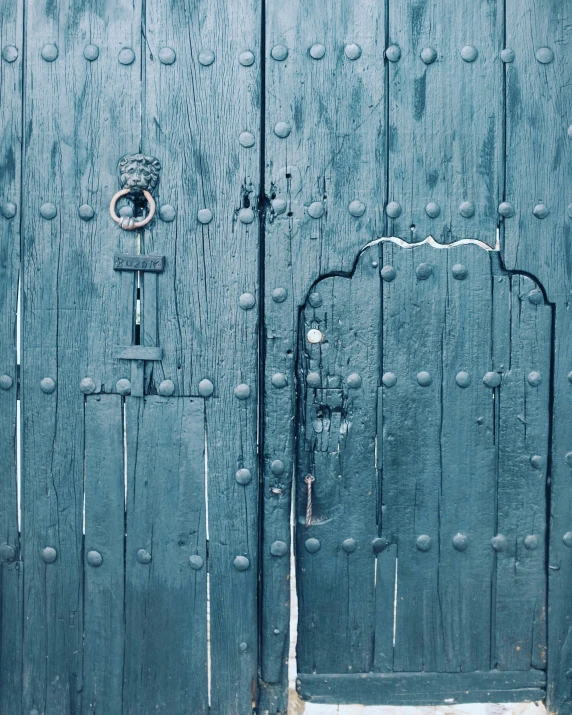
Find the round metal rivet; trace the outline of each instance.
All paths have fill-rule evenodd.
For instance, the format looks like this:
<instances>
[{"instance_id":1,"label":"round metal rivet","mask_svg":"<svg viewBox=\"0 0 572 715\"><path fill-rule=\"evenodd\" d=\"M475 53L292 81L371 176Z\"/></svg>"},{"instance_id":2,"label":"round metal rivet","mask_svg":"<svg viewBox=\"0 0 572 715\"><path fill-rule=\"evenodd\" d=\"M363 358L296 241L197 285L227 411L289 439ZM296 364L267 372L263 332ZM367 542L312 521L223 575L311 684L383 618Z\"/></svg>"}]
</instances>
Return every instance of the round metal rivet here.
<instances>
[{"instance_id":1,"label":"round metal rivet","mask_svg":"<svg viewBox=\"0 0 572 715\"><path fill-rule=\"evenodd\" d=\"M386 209L387 215L391 218L396 218L400 216L402 210L399 202L392 201L387 204Z\"/></svg>"},{"instance_id":2,"label":"round metal rivet","mask_svg":"<svg viewBox=\"0 0 572 715\"><path fill-rule=\"evenodd\" d=\"M537 50L535 54L537 61L543 64L547 64L552 62L554 58L554 54L552 50L546 47L542 47Z\"/></svg>"},{"instance_id":3,"label":"round metal rivet","mask_svg":"<svg viewBox=\"0 0 572 715\"><path fill-rule=\"evenodd\" d=\"M242 468L236 471L235 476L236 480L239 484L244 485L249 484L252 478L252 475L250 470L246 468Z\"/></svg>"},{"instance_id":4,"label":"round metal rivet","mask_svg":"<svg viewBox=\"0 0 572 715\"><path fill-rule=\"evenodd\" d=\"M401 51L398 45L392 44L386 49L385 54L386 58L391 62L396 62L400 59L401 55Z\"/></svg>"},{"instance_id":5,"label":"round metal rivet","mask_svg":"<svg viewBox=\"0 0 572 715\"><path fill-rule=\"evenodd\" d=\"M501 383L501 374L496 372L490 371L484 375L483 380L484 385L488 387L493 388L498 387Z\"/></svg>"},{"instance_id":6,"label":"round metal rivet","mask_svg":"<svg viewBox=\"0 0 572 715\"><path fill-rule=\"evenodd\" d=\"M432 379L429 373L425 371L422 371L417 374L417 381L419 385L424 387L430 385L432 381Z\"/></svg>"},{"instance_id":7,"label":"round metal rivet","mask_svg":"<svg viewBox=\"0 0 572 715\"><path fill-rule=\"evenodd\" d=\"M568 137L572 139L572 126L571 124L568 128L567 133Z\"/></svg>"},{"instance_id":8,"label":"round metal rivet","mask_svg":"<svg viewBox=\"0 0 572 715\"><path fill-rule=\"evenodd\" d=\"M47 394L53 393L55 389L56 384L54 380L49 377L44 377L40 383L40 387L43 392Z\"/></svg>"},{"instance_id":9,"label":"round metal rivet","mask_svg":"<svg viewBox=\"0 0 572 715\"><path fill-rule=\"evenodd\" d=\"M163 204L159 209L159 216L162 221L167 222L171 222L175 219L176 215L176 210L172 205L168 204Z\"/></svg>"},{"instance_id":10,"label":"round metal rivet","mask_svg":"<svg viewBox=\"0 0 572 715\"><path fill-rule=\"evenodd\" d=\"M453 277L457 280L465 280L468 274L467 268L462 264L455 264L452 268L452 273Z\"/></svg>"},{"instance_id":11,"label":"round metal rivet","mask_svg":"<svg viewBox=\"0 0 572 715\"><path fill-rule=\"evenodd\" d=\"M275 124L274 132L277 136L281 138L287 138L291 131L291 125L287 122L282 121Z\"/></svg>"},{"instance_id":12,"label":"round metal rivet","mask_svg":"<svg viewBox=\"0 0 572 715\"><path fill-rule=\"evenodd\" d=\"M536 387L541 384L542 378L540 373L536 371L533 371L528 374L527 379L528 382L531 386Z\"/></svg>"},{"instance_id":13,"label":"round metal rivet","mask_svg":"<svg viewBox=\"0 0 572 715\"><path fill-rule=\"evenodd\" d=\"M125 378L117 380L116 386L116 390L118 394L122 395L126 395L130 394L131 390L131 384L129 380Z\"/></svg>"},{"instance_id":14,"label":"round metal rivet","mask_svg":"<svg viewBox=\"0 0 572 715\"><path fill-rule=\"evenodd\" d=\"M309 295L308 300L308 301L312 307L316 308L321 306L322 304L322 299L320 294L316 292L314 292Z\"/></svg>"},{"instance_id":15,"label":"round metal rivet","mask_svg":"<svg viewBox=\"0 0 572 715\"><path fill-rule=\"evenodd\" d=\"M89 204L84 204L79 207L78 212L79 215L82 220L87 221L91 220L95 214L94 210Z\"/></svg>"},{"instance_id":16,"label":"round metal rivet","mask_svg":"<svg viewBox=\"0 0 572 715\"><path fill-rule=\"evenodd\" d=\"M243 642L239 646L240 651L244 652L247 650L248 646L247 644Z\"/></svg>"},{"instance_id":17,"label":"round metal rivet","mask_svg":"<svg viewBox=\"0 0 572 715\"><path fill-rule=\"evenodd\" d=\"M274 60L279 61L284 61L288 56L288 48L282 44L276 44L271 50L271 56Z\"/></svg>"},{"instance_id":18,"label":"round metal rivet","mask_svg":"<svg viewBox=\"0 0 572 715\"><path fill-rule=\"evenodd\" d=\"M388 545L387 540L377 537L372 542L372 549L375 554L381 553Z\"/></svg>"},{"instance_id":19,"label":"round metal rivet","mask_svg":"<svg viewBox=\"0 0 572 715\"><path fill-rule=\"evenodd\" d=\"M351 538L347 538L342 542L342 546L343 550L347 553L352 553L357 547L357 543L355 539Z\"/></svg>"},{"instance_id":20,"label":"round metal rivet","mask_svg":"<svg viewBox=\"0 0 572 715\"><path fill-rule=\"evenodd\" d=\"M11 202L7 202L2 205L0 209L2 214L5 218L10 219L14 217L16 213L17 209L15 204Z\"/></svg>"},{"instance_id":21,"label":"round metal rivet","mask_svg":"<svg viewBox=\"0 0 572 715\"><path fill-rule=\"evenodd\" d=\"M244 310L249 310L253 308L256 302L255 296L252 293L246 292L239 297L239 307Z\"/></svg>"},{"instance_id":22,"label":"round metal rivet","mask_svg":"<svg viewBox=\"0 0 572 715\"><path fill-rule=\"evenodd\" d=\"M530 460L531 464L531 466L537 469L542 469L543 465L544 465L544 461L542 457L538 455L533 455Z\"/></svg>"},{"instance_id":23,"label":"round metal rivet","mask_svg":"<svg viewBox=\"0 0 572 715\"><path fill-rule=\"evenodd\" d=\"M201 569L204 563L204 561L202 557L198 555L191 555L189 558L189 563L192 569L197 570Z\"/></svg>"},{"instance_id":24,"label":"round metal rivet","mask_svg":"<svg viewBox=\"0 0 572 715\"><path fill-rule=\"evenodd\" d=\"M568 205L567 209L567 213L570 218L572 218L572 203Z\"/></svg>"},{"instance_id":25,"label":"round metal rivet","mask_svg":"<svg viewBox=\"0 0 572 715\"><path fill-rule=\"evenodd\" d=\"M6 390L10 389L13 383L13 381L11 377L7 375L4 375L0 376L0 388L4 390Z\"/></svg>"},{"instance_id":26,"label":"round metal rivet","mask_svg":"<svg viewBox=\"0 0 572 715\"><path fill-rule=\"evenodd\" d=\"M209 397L213 394L214 390L214 385L210 380L205 378L200 381L198 388L199 394L203 397Z\"/></svg>"},{"instance_id":27,"label":"round metal rivet","mask_svg":"<svg viewBox=\"0 0 572 715\"><path fill-rule=\"evenodd\" d=\"M254 211L250 208L243 208L239 210L238 216L239 220L244 224L249 224L253 222L255 217Z\"/></svg>"},{"instance_id":28,"label":"round metal rivet","mask_svg":"<svg viewBox=\"0 0 572 715\"><path fill-rule=\"evenodd\" d=\"M429 550L431 546L431 541L432 541L430 536L424 534L419 536L416 541L416 545L419 550L425 552Z\"/></svg>"},{"instance_id":29,"label":"round metal rivet","mask_svg":"<svg viewBox=\"0 0 572 715\"><path fill-rule=\"evenodd\" d=\"M199 54L198 59L199 63L204 66L209 66L214 62L215 58L215 54L211 49L202 50Z\"/></svg>"},{"instance_id":30,"label":"round metal rivet","mask_svg":"<svg viewBox=\"0 0 572 715\"><path fill-rule=\"evenodd\" d=\"M30 711L29 715L40 715L39 711L35 708Z\"/></svg>"},{"instance_id":31,"label":"round metal rivet","mask_svg":"<svg viewBox=\"0 0 572 715\"><path fill-rule=\"evenodd\" d=\"M326 50L325 46L321 44L317 43L312 46L309 51L310 56L314 59L320 59L324 57Z\"/></svg>"},{"instance_id":32,"label":"round metal rivet","mask_svg":"<svg viewBox=\"0 0 572 715\"><path fill-rule=\"evenodd\" d=\"M157 389L159 395L164 396L170 396L174 394L175 388L173 381L169 379L164 379L159 385Z\"/></svg>"},{"instance_id":33,"label":"round metal rivet","mask_svg":"<svg viewBox=\"0 0 572 715\"><path fill-rule=\"evenodd\" d=\"M494 550L498 552L503 551L507 548L507 541L504 535L499 534L491 538L491 544Z\"/></svg>"},{"instance_id":34,"label":"round metal rivet","mask_svg":"<svg viewBox=\"0 0 572 715\"><path fill-rule=\"evenodd\" d=\"M82 393L87 394L91 394L95 391L96 387L95 383L93 379L89 377L86 377L81 380L80 385L80 389Z\"/></svg>"},{"instance_id":35,"label":"round metal rivet","mask_svg":"<svg viewBox=\"0 0 572 715\"><path fill-rule=\"evenodd\" d=\"M464 535L458 532L453 538L452 542L454 547L458 551L465 551L468 546L468 538Z\"/></svg>"},{"instance_id":36,"label":"round metal rivet","mask_svg":"<svg viewBox=\"0 0 572 715\"><path fill-rule=\"evenodd\" d=\"M270 551L272 555L277 557L281 557L287 554L289 550L287 544L283 541L276 541L272 543Z\"/></svg>"},{"instance_id":37,"label":"round metal rivet","mask_svg":"<svg viewBox=\"0 0 572 715\"><path fill-rule=\"evenodd\" d=\"M49 44L44 45L41 51L41 55L44 60L48 62L52 62L56 60L58 56L58 49L56 45L52 43L47 43Z\"/></svg>"},{"instance_id":38,"label":"round metal rivet","mask_svg":"<svg viewBox=\"0 0 572 715\"><path fill-rule=\"evenodd\" d=\"M362 381L360 375L356 373L353 373L348 376L346 381L349 387L353 389L357 389L361 387Z\"/></svg>"},{"instance_id":39,"label":"round metal rivet","mask_svg":"<svg viewBox=\"0 0 572 715\"><path fill-rule=\"evenodd\" d=\"M11 561L15 558L16 554L14 547L8 544L2 544L0 547L0 561Z\"/></svg>"},{"instance_id":40,"label":"round metal rivet","mask_svg":"<svg viewBox=\"0 0 572 715\"><path fill-rule=\"evenodd\" d=\"M151 554L146 550L142 548L137 551L136 556L137 560L142 564L148 564L151 562L152 558Z\"/></svg>"},{"instance_id":41,"label":"round metal rivet","mask_svg":"<svg viewBox=\"0 0 572 715\"><path fill-rule=\"evenodd\" d=\"M365 204L361 201L356 199L350 202L348 209L351 215L355 217L359 217L363 215L366 209Z\"/></svg>"},{"instance_id":42,"label":"round metal rivet","mask_svg":"<svg viewBox=\"0 0 572 715\"><path fill-rule=\"evenodd\" d=\"M248 557L238 555L233 562L235 568L239 571L244 571L248 569L250 564Z\"/></svg>"},{"instance_id":43,"label":"round metal rivet","mask_svg":"<svg viewBox=\"0 0 572 715\"><path fill-rule=\"evenodd\" d=\"M42 204L40 208L40 213L43 218L50 220L54 218L57 214L57 210L54 204L49 202L45 202L47 203Z\"/></svg>"},{"instance_id":44,"label":"round metal rivet","mask_svg":"<svg viewBox=\"0 0 572 715\"><path fill-rule=\"evenodd\" d=\"M538 546L539 540L538 542L538 537L535 535L529 535L525 537L524 542L525 547L529 550L535 550Z\"/></svg>"},{"instance_id":45,"label":"round metal rivet","mask_svg":"<svg viewBox=\"0 0 572 715\"><path fill-rule=\"evenodd\" d=\"M569 531L564 534L563 538L563 542L567 547L572 548L572 531Z\"/></svg>"},{"instance_id":46,"label":"round metal rivet","mask_svg":"<svg viewBox=\"0 0 572 715\"><path fill-rule=\"evenodd\" d=\"M317 219L323 215L324 211L324 206L322 202L312 202L308 208L308 213L312 218Z\"/></svg>"},{"instance_id":47,"label":"round metal rivet","mask_svg":"<svg viewBox=\"0 0 572 715\"><path fill-rule=\"evenodd\" d=\"M281 303L285 301L287 297L287 290L280 287L273 290L271 295L274 302Z\"/></svg>"},{"instance_id":48,"label":"round metal rivet","mask_svg":"<svg viewBox=\"0 0 572 715\"><path fill-rule=\"evenodd\" d=\"M568 373L568 380L571 384L572 383L572 371Z\"/></svg>"},{"instance_id":49,"label":"round metal rivet","mask_svg":"<svg viewBox=\"0 0 572 715\"><path fill-rule=\"evenodd\" d=\"M469 386L471 382L471 378L468 372L464 371L461 371L457 373L455 380L457 385L462 388L465 388Z\"/></svg>"},{"instance_id":50,"label":"round metal rivet","mask_svg":"<svg viewBox=\"0 0 572 715\"><path fill-rule=\"evenodd\" d=\"M270 468L273 474L278 476L279 475L283 474L285 470L285 466L282 460L278 459L272 461Z\"/></svg>"},{"instance_id":51,"label":"round metal rivet","mask_svg":"<svg viewBox=\"0 0 572 715\"><path fill-rule=\"evenodd\" d=\"M512 63L515 59L515 51L510 48L506 48L502 50L500 55L501 59L504 63Z\"/></svg>"},{"instance_id":52,"label":"round metal rivet","mask_svg":"<svg viewBox=\"0 0 572 715\"><path fill-rule=\"evenodd\" d=\"M46 547L40 551L41 557L45 563L50 564L54 562L57 558L57 551L52 547Z\"/></svg>"},{"instance_id":53,"label":"round metal rivet","mask_svg":"<svg viewBox=\"0 0 572 715\"><path fill-rule=\"evenodd\" d=\"M2 56L4 60L10 63L14 62L18 56L18 49L12 45L8 45L3 48L2 52Z\"/></svg>"},{"instance_id":54,"label":"round metal rivet","mask_svg":"<svg viewBox=\"0 0 572 715\"><path fill-rule=\"evenodd\" d=\"M459 208L459 212L463 217L468 218L473 216L475 212L475 207L473 202L469 201L465 201L460 204Z\"/></svg>"},{"instance_id":55,"label":"round metal rivet","mask_svg":"<svg viewBox=\"0 0 572 715\"><path fill-rule=\"evenodd\" d=\"M472 46L466 46L461 49L461 56L464 61L469 63L475 61L478 55L478 52L476 48Z\"/></svg>"},{"instance_id":56,"label":"round metal rivet","mask_svg":"<svg viewBox=\"0 0 572 715\"><path fill-rule=\"evenodd\" d=\"M484 418L482 417L478 417L476 420L477 424L482 425L484 422Z\"/></svg>"},{"instance_id":57,"label":"round metal rivet","mask_svg":"<svg viewBox=\"0 0 572 715\"><path fill-rule=\"evenodd\" d=\"M251 132L247 131L243 131L239 136L239 142L243 147L248 148L252 147L255 142L255 137Z\"/></svg>"},{"instance_id":58,"label":"round metal rivet","mask_svg":"<svg viewBox=\"0 0 572 715\"><path fill-rule=\"evenodd\" d=\"M362 52L361 47L354 43L345 45L344 52L347 58L351 60L357 60L361 56Z\"/></svg>"},{"instance_id":59,"label":"round metal rivet","mask_svg":"<svg viewBox=\"0 0 572 715\"><path fill-rule=\"evenodd\" d=\"M390 388L395 385L397 381L397 377L395 373L391 372L385 372L382 377L382 383L385 387Z\"/></svg>"},{"instance_id":60,"label":"round metal rivet","mask_svg":"<svg viewBox=\"0 0 572 715\"><path fill-rule=\"evenodd\" d=\"M234 392L235 396L240 400L246 400L250 395L250 386L244 383L241 383L235 387Z\"/></svg>"},{"instance_id":61,"label":"round metal rivet","mask_svg":"<svg viewBox=\"0 0 572 715\"><path fill-rule=\"evenodd\" d=\"M390 282L394 280L396 276L396 271L393 266L387 265L380 270L380 274L383 280L387 282Z\"/></svg>"},{"instance_id":62,"label":"round metal rivet","mask_svg":"<svg viewBox=\"0 0 572 715\"><path fill-rule=\"evenodd\" d=\"M514 216L515 211L513 205L509 202L504 201L500 203L498 207L498 213L504 217L507 218Z\"/></svg>"},{"instance_id":63,"label":"round metal rivet","mask_svg":"<svg viewBox=\"0 0 572 715\"><path fill-rule=\"evenodd\" d=\"M98 567L102 565L103 559L101 553L95 550L92 550L87 552L86 558L89 565L93 567Z\"/></svg>"},{"instance_id":64,"label":"round metal rivet","mask_svg":"<svg viewBox=\"0 0 572 715\"><path fill-rule=\"evenodd\" d=\"M537 289L533 289L528 295L528 299L532 304L537 305L541 304L543 301L543 295L541 290Z\"/></svg>"},{"instance_id":65,"label":"round metal rivet","mask_svg":"<svg viewBox=\"0 0 572 715\"><path fill-rule=\"evenodd\" d=\"M251 66L255 61L255 57L252 51L247 50L242 52L241 52L238 59L240 64L243 66Z\"/></svg>"},{"instance_id":66,"label":"round metal rivet","mask_svg":"<svg viewBox=\"0 0 572 715\"><path fill-rule=\"evenodd\" d=\"M274 373L271 378L271 383L273 387L280 389L286 387L288 383L286 374L281 373Z\"/></svg>"},{"instance_id":67,"label":"round metal rivet","mask_svg":"<svg viewBox=\"0 0 572 715\"><path fill-rule=\"evenodd\" d=\"M205 208L198 211L197 217L198 221L202 224L206 224L211 223L213 216L212 212L208 209Z\"/></svg>"},{"instance_id":68,"label":"round metal rivet","mask_svg":"<svg viewBox=\"0 0 572 715\"><path fill-rule=\"evenodd\" d=\"M419 280L426 280L431 276L432 272L432 268L430 264L426 263L422 263L417 266L416 271L416 275Z\"/></svg>"},{"instance_id":69,"label":"round metal rivet","mask_svg":"<svg viewBox=\"0 0 572 715\"><path fill-rule=\"evenodd\" d=\"M548 207L544 204L540 203L535 206L533 210L533 214L539 219L543 219L548 216L549 212L549 211Z\"/></svg>"},{"instance_id":70,"label":"round metal rivet","mask_svg":"<svg viewBox=\"0 0 572 715\"><path fill-rule=\"evenodd\" d=\"M125 48L120 51L118 57L118 61L123 65L129 65L133 63L135 59L135 55L134 51L130 48Z\"/></svg>"},{"instance_id":71,"label":"round metal rivet","mask_svg":"<svg viewBox=\"0 0 572 715\"><path fill-rule=\"evenodd\" d=\"M274 628L273 631L274 634L277 635L281 632L280 631L278 628Z\"/></svg>"},{"instance_id":72,"label":"round metal rivet","mask_svg":"<svg viewBox=\"0 0 572 715\"><path fill-rule=\"evenodd\" d=\"M435 61L437 57L437 53L435 49L431 47L427 47L422 49L420 56L421 60L427 65L431 64Z\"/></svg>"},{"instance_id":73,"label":"round metal rivet","mask_svg":"<svg viewBox=\"0 0 572 715\"><path fill-rule=\"evenodd\" d=\"M307 334L307 340L312 344L317 344L321 342L323 338L323 335L321 331L317 329L310 329Z\"/></svg>"},{"instance_id":74,"label":"round metal rivet","mask_svg":"<svg viewBox=\"0 0 572 715\"><path fill-rule=\"evenodd\" d=\"M435 218L439 216L441 211L440 206L435 202L428 202L425 208L426 214L431 218Z\"/></svg>"},{"instance_id":75,"label":"round metal rivet","mask_svg":"<svg viewBox=\"0 0 572 715\"><path fill-rule=\"evenodd\" d=\"M572 467L572 452L568 452L565 456L565 458L566 464L570 467Z\"/></svg>"},{"instance_id":76,"label":"round metal rivet","mask_svg":"<svg viewBox=\"0 0 572 715\"><path fill-rule=\"evenodd\" d=\"M174 63L176 59L176 54L173 49L168 47L164 47L159 51L158 56L161 63L166 65L170 65Z\"/></svg>"},{"instance_id":77,"label":"round metal rivet","mask_svg":"<svg viewBox=\"0 0 572 715\"><path fill-rule=\"evenodd\" d=\"M83 54L85 59L91 62L96 60L99 55L99 48L93 44L89 44L84 47Z\"/></svg>"},{"instance_id":78,"label":"round metal rivet","mask_svg":"<svg viewBox=\"0 0 572 715\"><path fill-rule=\"evenodd\" d=\"M306 378L307 385L310 387L315 388L319 387L321 383L321 378L319 372L309 372Z\"/></svg>"},{"instance_id":79,"label":"round metal rivet","mask_svg":"<svg viewBox=\"0 0 572 715\"><path fill-rule=\"evenodd\" d=\"M287 203L285 199L278 198L271 201L272 208L274 213L278 215L284 213L287 207Z\"/></svg>"},{"instance_id":80,"label":"round metal rivet","mask_svg":"<svg viewBox=\"0 0 572 715\"><path fill-rule=\"evenodd\" d=\"M318 539L314 538L308 538L305 543L305 547L308 552L313 554L320 550L321 545Z\"/></svg>"}]
</instances>

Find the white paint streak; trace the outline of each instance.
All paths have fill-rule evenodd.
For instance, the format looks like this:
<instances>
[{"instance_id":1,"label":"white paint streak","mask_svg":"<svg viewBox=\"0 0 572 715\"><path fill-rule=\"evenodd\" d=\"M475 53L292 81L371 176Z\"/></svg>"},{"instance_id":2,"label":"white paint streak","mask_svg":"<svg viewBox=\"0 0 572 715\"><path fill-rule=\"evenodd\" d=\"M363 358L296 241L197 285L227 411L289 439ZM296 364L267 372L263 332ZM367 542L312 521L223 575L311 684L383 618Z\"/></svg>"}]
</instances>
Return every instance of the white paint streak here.
<instances>
[{"instance_id":1,"label":"white paint streak","mask_svg":"<svg viewBox=\"0 0 572 715\"><path fill-rule=\"evenodd\" d=\"M489 252L496 252L500 251L500 246L499 235L497 231L495 246L493 247L486 243L475 239L461 239L447 244L439 243L430 235L421 241L413 243L409 242L397 237L380 237L366 244L360 252L361 253L370 247L385 242L391 242L404 248L414 248L426 244L438 249L447 249L458 246L465 245L476 245Z\"/></svg>"}]
</instances>

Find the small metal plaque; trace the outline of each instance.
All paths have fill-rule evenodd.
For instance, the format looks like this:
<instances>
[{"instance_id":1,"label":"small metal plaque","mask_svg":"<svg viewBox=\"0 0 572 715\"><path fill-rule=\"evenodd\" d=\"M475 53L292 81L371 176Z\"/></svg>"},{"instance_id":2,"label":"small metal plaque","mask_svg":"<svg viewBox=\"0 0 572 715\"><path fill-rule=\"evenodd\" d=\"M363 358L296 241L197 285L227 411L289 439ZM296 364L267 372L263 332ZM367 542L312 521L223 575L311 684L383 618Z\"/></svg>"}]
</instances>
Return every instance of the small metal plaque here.
<instances>
[{"instance_id":1,"label":"small metal plaque","mask_svg":"<svg viewBox=\"0 0 572 715\"><path fill-rule=\"evenodd\" d=\"M123 271L135 271L160 272L164 271L164 256L146 255L134 255L114 254L114 270Z\"/></svg>"}]
</instances>

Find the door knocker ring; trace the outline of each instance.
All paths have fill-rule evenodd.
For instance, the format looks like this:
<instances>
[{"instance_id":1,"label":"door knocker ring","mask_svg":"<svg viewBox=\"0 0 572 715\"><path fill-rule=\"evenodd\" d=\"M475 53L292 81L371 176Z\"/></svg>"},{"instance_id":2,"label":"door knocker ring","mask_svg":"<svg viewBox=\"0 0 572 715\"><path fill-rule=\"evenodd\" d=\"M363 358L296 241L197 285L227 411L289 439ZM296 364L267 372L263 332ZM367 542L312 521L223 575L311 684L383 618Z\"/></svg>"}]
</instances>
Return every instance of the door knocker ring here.
<instances>
[{"instance_id":1,"label":"door knocker ring","mask_svg":"<svg viewBox=\"0 0 572 715\"><path fill-rule=\"evenodd\" d=\"M147 201L149 206L149 213L144 219L137 221L130 217L118 216L115 210L117 202L121 197L131 193L131 189L127 188L119 191L114 195L110 203L110 212L111 218L125 230L135 230L143 227L149 223L153 218L156 210L156 203L149 191L142 190L143 195Z\"/></svg>"}]
</instances>

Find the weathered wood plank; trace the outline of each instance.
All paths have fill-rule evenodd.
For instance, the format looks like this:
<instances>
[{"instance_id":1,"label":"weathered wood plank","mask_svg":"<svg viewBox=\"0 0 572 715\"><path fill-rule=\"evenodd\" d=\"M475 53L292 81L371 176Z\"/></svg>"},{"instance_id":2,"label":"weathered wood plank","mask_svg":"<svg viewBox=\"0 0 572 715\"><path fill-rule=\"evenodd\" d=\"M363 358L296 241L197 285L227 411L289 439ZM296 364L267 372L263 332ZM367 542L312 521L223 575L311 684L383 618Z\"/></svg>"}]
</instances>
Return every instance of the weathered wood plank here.
<instances>
[{"instance_id":1,"label":"weathered wood plank","mask_svg":"<svg viewBox=\"0 0 572 715\"><path fill-rule=\"evenodd\" d=\"M393 649L395 593L397 544L389 544L377 554L377 564L375 594L375 619L374 672L393 672Z\"/></svg>"},{"instance_id":2,"label":"weathered wood plank","mask_svg":"<svg viewBox=\"0 0 572 715\"><path fill-rule=\"evenodd\" d=\"M127 504L125 630L125 665L122 713L129 715L148 711L187 712L197 715L208 712L207 640L207 559L204 444L204 404L202 399L149 396L143 398L126 398L127 466L128 493Z\"/></svg>"},{"instance_id":3,"label":"weathered wood plank","mask_svg":"<svg viewBox=\"0 0 572 715\"><path fill-rule=\"evenodd\" d=\"M93 395L87 397L85 403L85 486L84 589L84 656L83 714L121 713L123 679L124 637L124 574L125 494L123 440L123 403L120 395Z\"/></svg>"}]
</instances>

